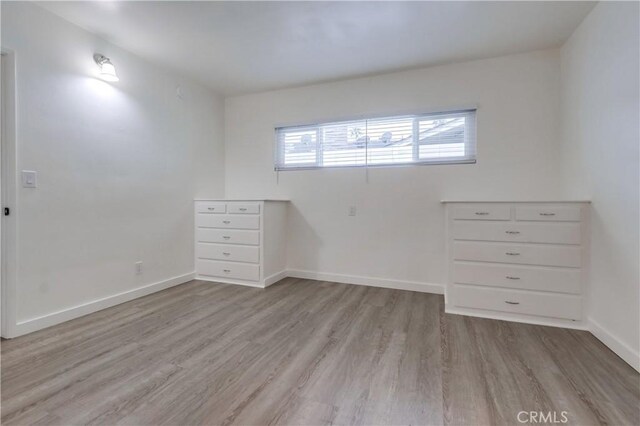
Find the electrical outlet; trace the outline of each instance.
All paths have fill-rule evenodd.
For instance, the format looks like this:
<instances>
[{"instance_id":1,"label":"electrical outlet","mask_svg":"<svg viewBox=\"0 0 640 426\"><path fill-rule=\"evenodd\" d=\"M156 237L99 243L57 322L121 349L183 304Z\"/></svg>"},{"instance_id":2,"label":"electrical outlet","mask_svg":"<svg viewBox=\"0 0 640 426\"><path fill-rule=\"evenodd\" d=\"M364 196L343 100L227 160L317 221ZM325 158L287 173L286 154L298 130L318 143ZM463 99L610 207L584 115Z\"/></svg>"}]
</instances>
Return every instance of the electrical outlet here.
<instances>
[{"instance_id":1,"label":"electrical outlet","mask_svg":"<svg viewBox=\"0 0 640 426\"><path fill-rule=\"evenodd\" d=\"M137 275L143 274L142 273L142 261L139 261L135 263L135 270Z\"/></svg>"},{"instance_id":2,"label":"electrical outlet","mask_svg":"<svg viewBox=\"0 0 640 426\"><path fill-rule=\"evenodd\" d=\"M350 206L348 211L348 215L351 216L356 216L356 206Z\"/></svg>"}]
</instances>

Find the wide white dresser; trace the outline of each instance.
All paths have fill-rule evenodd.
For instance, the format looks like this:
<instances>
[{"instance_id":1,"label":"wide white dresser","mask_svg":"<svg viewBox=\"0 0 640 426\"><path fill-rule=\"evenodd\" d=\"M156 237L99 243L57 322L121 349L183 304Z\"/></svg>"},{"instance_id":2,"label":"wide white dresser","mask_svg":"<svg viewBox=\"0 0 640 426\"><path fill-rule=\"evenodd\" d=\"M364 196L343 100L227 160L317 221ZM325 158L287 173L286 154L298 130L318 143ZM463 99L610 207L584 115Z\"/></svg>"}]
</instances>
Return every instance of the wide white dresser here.
<instances>
[{"instance_id":1,"label":"wide white dresser","mask_svg":"<svg viewBox=\"0 0 640 426\"><path fill-rule=\"evenodd\" d=\"M584 328L586 267L589 257L589 202L480 202L446 201L448 272L445 306L446 313L460 314L540 324L579 328Z\"/></svg>"},{"instance_id":2,"label":"wide white dresser","mask_svg":"<svg viewBox=\"0 0 640 426\"><path fill-rule=\"evenodd\" d=\"M286 221L288 200L195 200L195 266L197 279L258 287L266 287L278 281L286 276Z\"/></svg>"}]
</instances>

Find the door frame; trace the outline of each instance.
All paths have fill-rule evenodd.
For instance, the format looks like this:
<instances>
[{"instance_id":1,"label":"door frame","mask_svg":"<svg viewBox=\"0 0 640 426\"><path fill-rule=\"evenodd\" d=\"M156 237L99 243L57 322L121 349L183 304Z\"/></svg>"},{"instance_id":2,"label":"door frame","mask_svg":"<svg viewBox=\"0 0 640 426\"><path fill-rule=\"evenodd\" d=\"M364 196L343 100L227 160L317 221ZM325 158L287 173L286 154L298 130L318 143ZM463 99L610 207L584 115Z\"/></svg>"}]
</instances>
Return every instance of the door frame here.
<instances>
[{"instance_id":1,"label":"door frame","mask_svg":"<svg viewBox=\"0 0 640 426\"><path fill-rule=\"evenodd\" d=\"M16 333L17 317L16 313L17 291L17 253L16 249L17 235L17 156L16 129L17 125L16 78L16 65L15 52L0 46L1 57L0 62L0 190L2 209L10 207L10 215L5 217L4 212L0 212L0 270L0 336L7 338L14 337Z\"/></svg>"}]
</instances>

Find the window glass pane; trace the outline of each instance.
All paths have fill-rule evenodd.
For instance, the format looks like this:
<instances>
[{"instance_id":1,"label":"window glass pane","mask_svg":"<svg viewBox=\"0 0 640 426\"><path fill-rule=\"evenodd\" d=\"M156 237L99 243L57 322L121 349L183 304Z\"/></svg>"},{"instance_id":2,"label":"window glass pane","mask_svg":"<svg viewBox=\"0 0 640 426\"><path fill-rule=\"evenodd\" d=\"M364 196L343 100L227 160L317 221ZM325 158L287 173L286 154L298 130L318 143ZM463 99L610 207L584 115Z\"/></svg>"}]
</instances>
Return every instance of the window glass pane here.
<instances>
[{"instance_id":1,"label":"window glass pane","mask_svg":"<svg viewBox=\"0 0 640 426\"><path fill-rule=\"evenodd\" d=\"M306 130L288 131L283 134L281 140L284 157L284 165L314 165L317 160L317 129L308 129Z\"/></svg>"},{"instance_id":2,"label":"window glass pane","mask_svg":"<svg viewBox=\"0 0 640 426\"><path fill-rule=\"evenodd\" d=\"M323 166L353 166L366 164L366 121L353 121L330 124L322 126L322 162Z\"/></svg>"},{"instance_id":3,"label":"window glass pane","mask_svg":"<svg viewBox=\"0 0 640 426\"><path fill-rule=\"evenodd\" d=\"M448 163L475 162L476 152L476 137L475 133L476 111L472 109L451 112L345 121L314 125L280 128L276 129L277 149L276 169L303 167L373 166L378 165L430 163Z\"/></svg>"},{"instance_id":4,"label":"window glass pane","mask_svg":"<svg viewBox=\"0 0 640 426\"><path fill-rule=\"evenodd\" d=\"M376 119L367 121L367 134L369 143L367 148L368 164L399 164L413 161L413 129L414 117L408 117L406 118Z\"/></svg>"},{"instance_id":5,"label":"window glass pane","mask_svg":"<svg viewBox=\"0 0 640 426\"><path fill-rule=\"evenodd\" d=\"M439 115L421 119L418 126L419 140L418 159L461 157L465 157L465 139L466 117L463 115L458 116L444 115Z\"/></svg>"}]
</instances>

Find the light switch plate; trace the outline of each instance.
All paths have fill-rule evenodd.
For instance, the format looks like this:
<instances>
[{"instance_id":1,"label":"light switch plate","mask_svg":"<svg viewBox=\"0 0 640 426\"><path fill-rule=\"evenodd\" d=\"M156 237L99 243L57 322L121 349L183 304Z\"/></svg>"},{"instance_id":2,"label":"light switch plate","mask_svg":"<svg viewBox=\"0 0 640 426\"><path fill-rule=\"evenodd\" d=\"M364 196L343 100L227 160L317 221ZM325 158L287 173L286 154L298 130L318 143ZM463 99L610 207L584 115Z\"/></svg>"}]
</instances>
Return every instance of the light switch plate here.
<instances>
[{"instance_id":1,"label":"light switch plate","mask_svg":"<svg viewBox=\"0 0 640 426\"><path fill-rule=\"evenodd\" d=\"M22 186L25 188L36 188L37 186L37 171L23 170L22 173Z\"/></svg>"}]
</instances>

